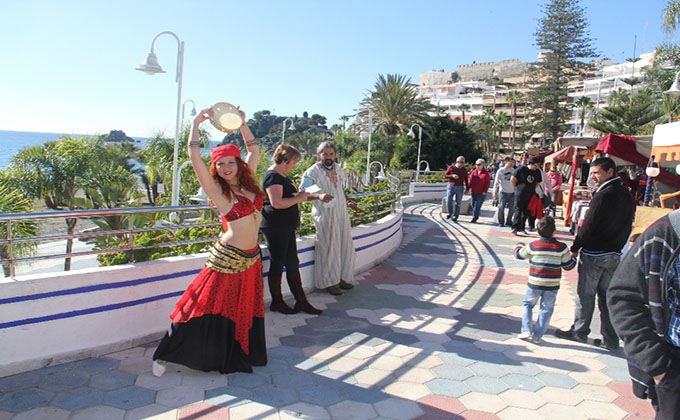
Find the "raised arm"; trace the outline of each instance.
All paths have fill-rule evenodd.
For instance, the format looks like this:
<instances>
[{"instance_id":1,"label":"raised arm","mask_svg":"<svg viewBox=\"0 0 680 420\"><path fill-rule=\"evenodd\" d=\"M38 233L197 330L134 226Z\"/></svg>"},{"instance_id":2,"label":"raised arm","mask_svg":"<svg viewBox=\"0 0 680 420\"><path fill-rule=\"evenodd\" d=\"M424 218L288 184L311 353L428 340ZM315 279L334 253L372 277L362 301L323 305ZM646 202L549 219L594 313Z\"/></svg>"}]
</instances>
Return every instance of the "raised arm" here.
<instances>
[{"instance_id":1,"label":"raised arm","mask_svg":"<svg viewBox=\"0 0 680 420\"><path fill-rule=\"evenodd\" d=\"M215 113L209 108L201 111L194 119L189 137L188 148L189 157L200 184L207 196L214 202L222 195L221 188L219 184L214 180L210 174L209 169L201 157L200 150L199 127L201 123L210 118Z\"/></svg>"},{"instance_id":2,"label":"raised arm","mask_svg":"<svg viewBox=\"0 0 680 420\"><path fill-rule=\"evenodd\" d=\"M240 131L244 141L246 147L247 153L245 160L246 163L253 173L254 174L256 173L258 164L259 156L259 147L256 141L254 136L249 128L246 123L246 117L245 113L241 110L239 110L243 123L240 128Z\"/></svg>"}]
</instances>

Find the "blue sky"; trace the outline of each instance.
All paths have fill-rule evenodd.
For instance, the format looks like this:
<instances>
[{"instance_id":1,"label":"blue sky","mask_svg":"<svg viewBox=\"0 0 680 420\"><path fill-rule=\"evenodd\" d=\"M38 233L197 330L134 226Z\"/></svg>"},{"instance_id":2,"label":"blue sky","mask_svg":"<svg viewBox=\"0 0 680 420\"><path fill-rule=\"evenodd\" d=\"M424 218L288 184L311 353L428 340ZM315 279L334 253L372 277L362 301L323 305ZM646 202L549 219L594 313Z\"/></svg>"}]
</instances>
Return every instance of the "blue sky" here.
<instances>
[{"instance_id":1,"label":"blue sky","mask_svg":"<svg viewBox=\"0 0 680 420\"><path fill-rule=\"evenodd\" d=\"M120 129L133 136L148 136L160 129L170 136L174 135L177 86L174 80L177 43L171 36L160 36L154 50L167 74L150 76L134 70L146 57L155 33L173 31L186 43L182 100L191 99L202 109L222 100L240 106L249 114L264 109L287 116L317 113L327 116L329 124L337 123L341 115L354 113L364 93L373 86L378 74L395 73L407 75L416 83L419 74L432 69L455 70L455 65L515 58L525 61L535 61L538 51L534 44L534 33L541 14L538 0L498 1L423 0L269 1L152 1L6 0L0 1L0 112L0 130L34 131L91 134ZM633 55L634 35L638 36L637 53L650 51L665 39L659 25L665 0L581 0L586 10L595 47L605 56L619 62Z\"/></svg>"}]
</instances>

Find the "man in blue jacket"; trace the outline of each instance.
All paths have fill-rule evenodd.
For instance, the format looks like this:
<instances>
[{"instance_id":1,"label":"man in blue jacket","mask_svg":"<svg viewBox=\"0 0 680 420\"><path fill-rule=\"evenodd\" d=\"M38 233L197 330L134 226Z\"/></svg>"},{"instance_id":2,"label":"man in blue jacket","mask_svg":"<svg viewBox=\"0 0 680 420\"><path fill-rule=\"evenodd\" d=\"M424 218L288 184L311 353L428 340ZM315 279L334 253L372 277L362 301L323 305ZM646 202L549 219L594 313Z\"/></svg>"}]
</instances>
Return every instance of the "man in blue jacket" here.
<instances>
[{"instance_id":1,"label":"man in blue jacket","mask_svg":"<svg viewBox=\"0 0 680 420\"><path fill-rule=\"evenodd\" d=\"M623 340L634 392L639 398L650 398L657 413L656 420L677 419L680 414L680 258L680 210L675 210L654 223L636 240L615 273L608 291L608 300L614 326Z\"/></svg>"},{"instance_id":2,"label":"man in blue jacket","mask_svg":"<svg viewBox=\"0 0 680 420\"><path fill-rule=\"evenodd\" d=\"M573 258L578 256L578 275L577 294L574 323L569 331L557 330L555 335L562 338L583 342L587 341L595 305L596 296L601 317L602 344L609 350L619 349L619 339L612 325L607 304L607 291L614 273L620 262L622 249L626 243L631 232L635 206L632 196L616 174L616 166L612 159L605 157L594 160L590 166L590 177L597 187L590 204L589 209L583 224L579 229L571 249Z\"/></svg>"}]
</instances>

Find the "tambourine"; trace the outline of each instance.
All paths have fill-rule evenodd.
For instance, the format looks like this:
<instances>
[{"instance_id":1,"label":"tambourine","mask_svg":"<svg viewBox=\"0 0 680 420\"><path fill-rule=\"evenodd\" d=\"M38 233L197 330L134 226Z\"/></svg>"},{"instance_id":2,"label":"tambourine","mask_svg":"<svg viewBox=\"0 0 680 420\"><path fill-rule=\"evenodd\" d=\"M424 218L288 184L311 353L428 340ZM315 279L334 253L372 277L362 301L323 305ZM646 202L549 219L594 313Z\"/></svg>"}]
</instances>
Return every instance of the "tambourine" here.
<instances>
[{"instance_id":1,"label":"tambourine","mask_svg":"<svg viewBox=\"0 0 680 420\"><path fill-rule=\"evenodd\" d=\"M230 133L238 129L243 123L243 121L239 109L231 104L224 102L219 102L212 106L211 109L214 113L210 120L214 127L223 132Z\"/></svg>"}]
</instances>

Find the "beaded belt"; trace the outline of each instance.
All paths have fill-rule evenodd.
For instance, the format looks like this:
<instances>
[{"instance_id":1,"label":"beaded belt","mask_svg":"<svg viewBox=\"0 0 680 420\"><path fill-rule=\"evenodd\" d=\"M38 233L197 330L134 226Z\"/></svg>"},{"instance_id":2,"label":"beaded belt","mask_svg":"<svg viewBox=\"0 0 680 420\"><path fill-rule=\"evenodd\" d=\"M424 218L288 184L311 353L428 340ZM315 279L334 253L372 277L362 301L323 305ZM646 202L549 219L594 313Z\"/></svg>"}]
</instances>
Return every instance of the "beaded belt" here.
<instances>
[{"instance_id":1,"label":"beaded belt","mask_svg":"<svg viewBox=\"0 0 680 420\"><path fill-rule=\"evenodd\" d=\"M261 253L259 245L254 252L246 252L240 249L227 244L224 244L218 240L211 248L206 267L218 272L227 273L236 273L245 271L256 263L260 258Z\"/></svg>"}]
</instances>

